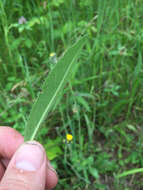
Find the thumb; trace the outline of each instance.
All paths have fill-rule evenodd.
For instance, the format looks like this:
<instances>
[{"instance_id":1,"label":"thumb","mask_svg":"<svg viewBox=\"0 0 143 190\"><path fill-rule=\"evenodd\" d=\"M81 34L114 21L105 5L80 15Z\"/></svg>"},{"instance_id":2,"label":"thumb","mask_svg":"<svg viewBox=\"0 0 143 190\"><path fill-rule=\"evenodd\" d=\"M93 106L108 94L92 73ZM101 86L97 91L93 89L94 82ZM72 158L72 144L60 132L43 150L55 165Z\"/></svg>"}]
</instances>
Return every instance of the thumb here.
<instances>
[{"instance_id":1,"label":"thumb","mask_svg":"<svg viewBox=\"0 0 143 190\"><path fill-rule=\"evenodd\" d=\"M46 173L46 155L43 147L39 143L34 141L30 141L30 142L25 143L22 145L20 147L16 152L12 158L4 175L0 183L0 190L5 190L3 189L10 190L29 190L27 189L34 190L43 190L45 189Z\"/></svg>"}]
</instances>

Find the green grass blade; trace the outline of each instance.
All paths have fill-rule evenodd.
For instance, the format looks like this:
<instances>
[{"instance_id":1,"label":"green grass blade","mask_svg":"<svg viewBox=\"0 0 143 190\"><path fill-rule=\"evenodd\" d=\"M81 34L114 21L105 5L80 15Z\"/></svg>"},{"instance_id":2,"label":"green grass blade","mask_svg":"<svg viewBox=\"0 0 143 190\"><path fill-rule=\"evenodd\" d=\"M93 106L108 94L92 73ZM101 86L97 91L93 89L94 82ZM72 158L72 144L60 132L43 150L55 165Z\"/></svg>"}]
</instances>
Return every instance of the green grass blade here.
<instances>
[{"instance_id":1,"label":"green grass blade","mask_svg":"<svg viewBox=\"0 0 143 190\"><path fill-rule=\"evenodd\" d=\"M119 178L124 177L130 175L131 175L142 172L143 174L143 168L136 168L138 169L134 169L126 171L116 176L116 178Z\"/></svg>"},{"instance_id":2,"label":"green grass blade","mask_svg":"<svg viewBox=\"0 0 143 190\"><path fill-rule=\"evenodd\" d=\"M26 126L25 131L24 139L25 141L32 140L34 139L39 129L41 124L45 118L48 113L52 108L57 100L58 99L60 98L62 90L67 82L69 80L73 70L76 62L75 61L78 57L79 53L80 53L82 48L86 41L86 37L83 37L76 43L70 48L69 48L56 65L48 76L43 86L42 92L33 106L30 115L29 119Z\"/></svg>"}]
</instances>

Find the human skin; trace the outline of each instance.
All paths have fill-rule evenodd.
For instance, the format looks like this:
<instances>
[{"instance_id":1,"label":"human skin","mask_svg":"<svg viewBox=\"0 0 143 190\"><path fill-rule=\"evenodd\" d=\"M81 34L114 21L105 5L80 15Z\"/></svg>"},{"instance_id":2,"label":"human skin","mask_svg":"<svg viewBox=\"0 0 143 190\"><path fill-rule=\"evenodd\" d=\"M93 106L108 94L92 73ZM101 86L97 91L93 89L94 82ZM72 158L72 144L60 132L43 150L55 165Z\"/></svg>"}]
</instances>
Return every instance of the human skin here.
<instances>
[{"instance_id":1,"label":"human skin","mask_svg":"<svg viewBox=\"0 0 143 190\"><path fill-rule=\"evenodd\" d=\"M48 190L53 189L56 185L58 181L58 178L56 172L50 164L49 160L47 159L45 151L42 145L39 143L35 141L29 141L24 143L24 139L22 135L14 129L9 127L0 127L0 190L9 190L13 189L18 190L45 190L45 188L50 189Z\"/></svg>"}]
</instances>

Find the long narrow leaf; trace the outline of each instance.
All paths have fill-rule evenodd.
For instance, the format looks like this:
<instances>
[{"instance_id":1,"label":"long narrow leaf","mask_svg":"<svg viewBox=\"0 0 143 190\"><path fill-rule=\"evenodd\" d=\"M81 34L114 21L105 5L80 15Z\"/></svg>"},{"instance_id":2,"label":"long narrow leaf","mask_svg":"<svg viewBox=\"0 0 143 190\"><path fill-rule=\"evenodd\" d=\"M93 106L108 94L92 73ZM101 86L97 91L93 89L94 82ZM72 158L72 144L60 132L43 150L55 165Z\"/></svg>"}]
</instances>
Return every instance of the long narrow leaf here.
<instances>
[{"instance_id":1,"label":"long narrow leaf","mask_svg":"<svg viewBox=\"0 0 143 190\"><path fill-rule=\"evenodd\" d=\"M76 63L76 59L77 59L82 48L86 41L86 37L83 37L76 43L70 48L66 52L55 66L51 72L48 76L43 86L43 90L42 92L33 106L31 111L30 116L25 129L25 133L24 137L25 141L34 139L39 129L41 124L45 118L48 113L49 112L60 97L63 89L65 85L68 81L69 80L72 73L74 67Z\"/></svg>"},{"instance_id":2,"label":"long narrow leaf","mask_svg":"<svg viewBox=\"0 0 143 190\"><path fill-rule=\"evenodd\" d=\"M137 168L135 169L129 170L122 173L116 176L116 178L127 177L125 176L132 175L138 173L143 173L143 168Z\"/></svg>"}]
</instances>

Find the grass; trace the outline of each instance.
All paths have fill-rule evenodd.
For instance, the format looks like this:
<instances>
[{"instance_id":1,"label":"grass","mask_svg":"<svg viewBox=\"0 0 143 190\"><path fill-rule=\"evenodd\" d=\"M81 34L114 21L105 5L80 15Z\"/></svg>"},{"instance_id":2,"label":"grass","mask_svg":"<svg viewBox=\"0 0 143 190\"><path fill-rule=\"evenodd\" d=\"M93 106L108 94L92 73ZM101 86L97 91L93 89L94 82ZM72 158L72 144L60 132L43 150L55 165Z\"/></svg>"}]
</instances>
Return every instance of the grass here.
<instances>
[{"instance_id":1,"label":"grass","mask_svg":"<svg viewBox=\"0 0 143 190\"><path fill-rule=\"evenodd\" d=\"M80 35L87 34L88 40L84 49L77 63L77 75L73 76L71 82L64 88L65 94L59 106L52 112L44 123L38 139L45 147L48 155L53 164L57 169L60 178L59 183L55 189L57 190L66 189L97 189L101 190L108 189L112 190L133 189L139 190L143 188L142 173L136 173L117 179L123 172L134 171L143 167L143 161L142 157L143 151L143 133L142 129L143 117L143 97L142 99L143 90L142 86L143 78L142 57L143 47L142 10L143 6L141 0L128 0L124 1L104 0L91 0L67 1L63 0L43 1L26 1L22 2L16 1L1 1L0 4L0 70L0 111L1 125L8 125L14 127L23 134L25 125L32 105L40 91L41 84L52 67L53 61L50 56L50 53L55 52L58 59L63 51L64 51L74 43ZM71 133L73 137L72 143L66 143L65 139L67 133ZM17 22L21 16L25 17L27 22L21 25Z\"/></svg>"}]
</instances>

